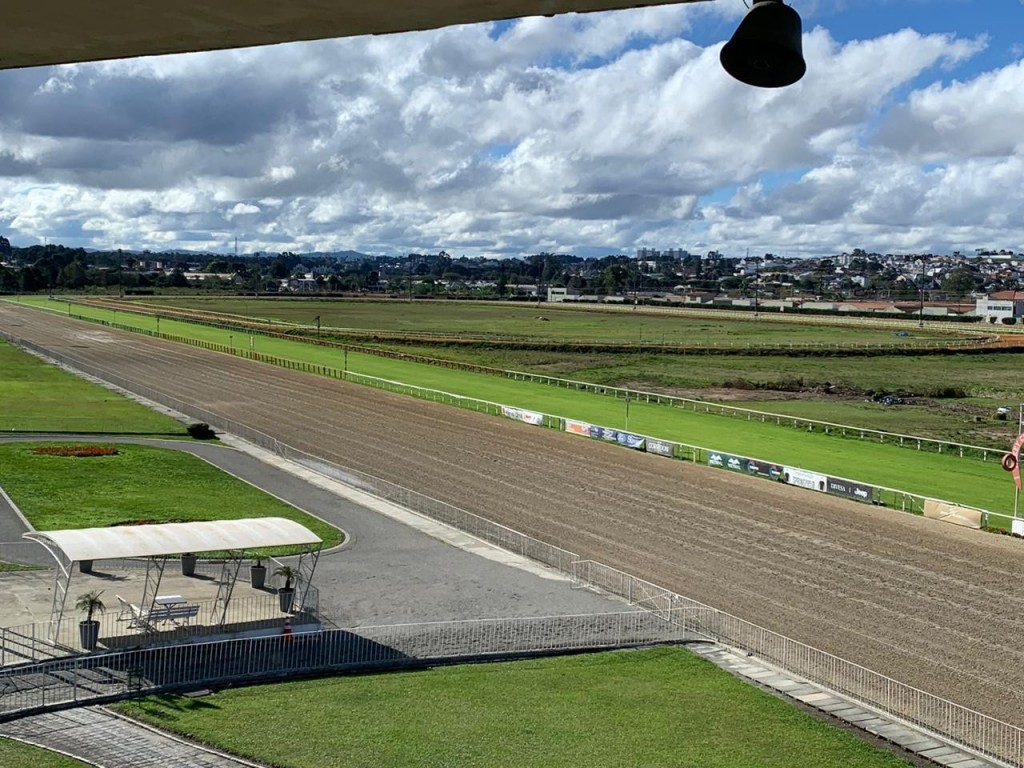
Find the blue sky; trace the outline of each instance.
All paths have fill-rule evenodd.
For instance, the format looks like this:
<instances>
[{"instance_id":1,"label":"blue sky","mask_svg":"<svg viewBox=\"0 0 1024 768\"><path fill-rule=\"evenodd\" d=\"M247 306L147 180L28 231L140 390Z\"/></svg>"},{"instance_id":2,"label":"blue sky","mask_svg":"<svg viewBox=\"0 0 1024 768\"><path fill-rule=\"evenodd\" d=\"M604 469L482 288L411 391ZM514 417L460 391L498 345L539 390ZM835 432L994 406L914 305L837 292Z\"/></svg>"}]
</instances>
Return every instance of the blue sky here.
<instances>
[{"instance_id":1,"label":"blue sky","mask_svg":"<svg viewBox=\"0 0 1024 768\"><path fill-rule=\"evenodd\" d=\"M88 247L231 249L237 236L242 250L361 250L373 253L445 250L455 254L506 256L549 250L598 255L646 246L805 254L833 253L858 247L893 252L999 247L1024 251L1024 131L1024 5L1018 0L804 0L792 3L803 16L808 75L793 88L764 92L734 82L720 69L717 53L744 13L741 0L700 3L465 26L419 33L282 45L267 48L0 72L0 185L0 233L22 245L44 240Z\"/></svg>"}]
</instances>

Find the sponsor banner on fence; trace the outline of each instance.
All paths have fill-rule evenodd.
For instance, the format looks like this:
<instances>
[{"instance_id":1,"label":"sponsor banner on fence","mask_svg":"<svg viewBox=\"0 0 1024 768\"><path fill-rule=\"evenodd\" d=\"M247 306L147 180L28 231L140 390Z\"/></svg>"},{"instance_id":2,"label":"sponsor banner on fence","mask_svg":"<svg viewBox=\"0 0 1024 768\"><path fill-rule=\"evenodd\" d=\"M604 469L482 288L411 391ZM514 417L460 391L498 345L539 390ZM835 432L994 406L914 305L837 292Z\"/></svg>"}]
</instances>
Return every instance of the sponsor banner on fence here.
<instances>
[{"instance_id":1,"label":"sponsor banner on fence","mask_svg":"<svg viewBox=\"0 0 1024 768\"><path fill-rule=\"evenodd\" d=\"M924 505L924 516L929 518L936 519L962 526L973 528L981 528L982 516L981 511L957 506L934 500L928 499Z\"/></svg>"},{"instance_id":2,"label":"sponsor banner on fence","mask_svg":"<svg viewBox=\"0 0 1024 768\"><path fill-rule=\"evenodd\" d=\"M505 417L525 422L534 425L543 425L544 419L543 414L506 406L501 406L501 412Z\"/></svg>"},{"instance_id":3,"label":"sponsor banner on fence","mask_svg":"<svg viewBox=\"0 0 1024 768\"><path fill-rule=\"evenodd\" d=\"M778 480L782 478L783 474L783 466L749 459L745 461L745 471L749 474L768 478L774 480Z\"/></svg>"},{"instance_id":4,"label":"sponsor banner on fence","mask_svg":"<svg viewBox=\"0 0 1024 768\"><path fill-rule=\"evenodd\" d=\"M1011 523L1012 529L1012 533L1016 534L1020 536L1024 536L1024 519L1014 518Z\"/></svg>"},{"instance_id":5,"label":"sponsor banner on fence","mask_svg":"<svg viewBox=\"0 0 1024 768\"><path fill-rule=\"evenodd\" d=\"M645 445L645 438L641 436L625 432L617 432L617 441L620 445L639 450L643 450Z\"/></svg>"},{"instance_id":6,"label":"sponsor banner on fence","mask_svg":"<svg viewBox=\"0 0 1024 768\"><path fill-rule=\"evenodd\" d=\"M591 434L591 426L587 423L566 419L565 422L565 431L570 433L589 437Z\"/></svg>"},{"instance_id":7,"label":"sponsor banner on fence","mask_svg":"<svg viewBox=\"0 0 1024 768\"><path fill-rule=\"evenodd\" d=\"M590 429L590 435L592 438L604 440L612 442L618 442L618 431L607 427L591 426Z\"/></svg>"},{"instance_id":8,"label":"sponsor banner on fence","mask_svg":"<svg viewBox=\"0 0 1024 768\"><path fill-rule=\"evenodd\" d=\"M740 457L724 453L712 451L708 455L708 466L723 468L739 472L745 471L745 461Z\"/></svg>"},{"instance_id":9,"label":"sponsor banner on fence","mask_svg":"<svg viewBox=\"0 0 1024 768\"><path fill-rule=\"evenodd\" d=\"M674 444L666 441L649 438L646 441L646 452L663 456L674 457Z\"/></svg>"},{"instance_id":10,"label":"sponsor banner on fence","mask_svg":"<svg viewBox=\"0 0 1024 768\"><path fill-rule=\"evenodd\" d=\"M873 499L873 486L871 486L847 480L831 477L827 477L827 492L835 495L839 495L865 502L871 502Z\"/></svg>"},{"instance_id":11,"label":"sponsor banner on fence","mask_svg":"<svg viewBox=\"0 0 1024 768\"><path fill-rule=\"evenodd\" d=\"M783 468L783 475L786 483L796 486L817 491L823 492L827 491L827 476L822 474L788 466Z\"/></svg>"}]
</instances>

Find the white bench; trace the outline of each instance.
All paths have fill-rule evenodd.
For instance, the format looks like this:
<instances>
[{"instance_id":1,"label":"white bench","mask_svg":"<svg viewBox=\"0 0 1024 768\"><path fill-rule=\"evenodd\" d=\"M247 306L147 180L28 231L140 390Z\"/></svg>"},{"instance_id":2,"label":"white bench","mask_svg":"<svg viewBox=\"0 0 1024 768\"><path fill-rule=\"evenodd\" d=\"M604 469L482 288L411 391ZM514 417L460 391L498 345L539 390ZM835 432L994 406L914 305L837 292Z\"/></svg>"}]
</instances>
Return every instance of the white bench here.
<instances>
[{"instance_id":1,"label":"white bench","mask_svg":"<svg viewBox=\"0 0 1024 768\"><path fill-rule=\"evenodd\" d=\"M170 621L176 626L181 625L187 625L191 619L197 616L200 609L200 605L176 604L159 605L151 609L146 616L146 620L149 624L162 623Z\"/></svg>"}]
</instances>

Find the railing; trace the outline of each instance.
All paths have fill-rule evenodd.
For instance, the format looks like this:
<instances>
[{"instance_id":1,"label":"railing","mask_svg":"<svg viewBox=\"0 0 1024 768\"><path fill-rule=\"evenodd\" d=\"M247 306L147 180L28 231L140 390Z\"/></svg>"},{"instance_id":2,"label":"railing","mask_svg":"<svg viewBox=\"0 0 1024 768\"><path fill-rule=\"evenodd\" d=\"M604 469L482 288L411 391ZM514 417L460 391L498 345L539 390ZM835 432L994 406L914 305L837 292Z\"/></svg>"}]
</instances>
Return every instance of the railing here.
<instances>
[{"instance_id":1,"label":"railing","mask_svg":"<svg viewBox=\"0 0 1024 768\"><path fill-rule=\"evenodd\" d=\"M632 603L670 617L685 611L691 629L717 642L750 654L774 666L864 704L879 712L931 732L984 755L1018 766L1024 765L1024 730L921 690L729 614L722 612L616 569L593 561L578 561L573 568L573 582L623 597Z\"/></svg>"},{"instance_id":2,"label":"railing","mask_svg":"<svg viewBox=\"0 0 1024 768\"><path fill-rule=\"evenodd\" d=\"M236 683L334 671L404 668L439 662L508 658L559 652L619 648L693 640L691 612L681 608L674 616L660 617L646 611L543 617L528 617L364 627L171 646L75 657L0 671L0 720L55 707L232 682Z\"/></svg>"}]
</instances>

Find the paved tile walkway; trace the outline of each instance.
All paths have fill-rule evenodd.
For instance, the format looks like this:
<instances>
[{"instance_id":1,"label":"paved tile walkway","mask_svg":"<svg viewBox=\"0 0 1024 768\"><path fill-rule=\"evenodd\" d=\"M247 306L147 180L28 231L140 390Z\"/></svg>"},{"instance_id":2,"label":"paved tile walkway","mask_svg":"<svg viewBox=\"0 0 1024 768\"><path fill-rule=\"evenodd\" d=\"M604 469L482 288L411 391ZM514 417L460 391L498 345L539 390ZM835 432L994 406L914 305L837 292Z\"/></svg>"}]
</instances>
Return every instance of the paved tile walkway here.
<instances>
[{"instance_id":1,"label":"paved tile walkway","mask_svg":"<svg viewBox=\"0 0 1024 768\"><path fill-rule=\"evenodd\" d=\"M100 707L83 707L75 709L36 715L0 724L0 736L8 736L42 747L58 751L103 768L168 768L172 766L187 768L250 768L258 764L237 759L170 737L115 716Z\"/></svg>"},{"instance_id":2,"label":"paved tile walkway","mask_svg":"<svg viewBox=\"0 0 1024 768\"><path fill-rule=\"evenodd\" d=\"M929 736L921 731L895 721L798 678L768 666L756 660L713 643L700 643L687 646L694 652L737 676L801 702L835 717L940 765L956 768L996 768L999 764L982 758Z\"/></svg>"}]
</instances>

